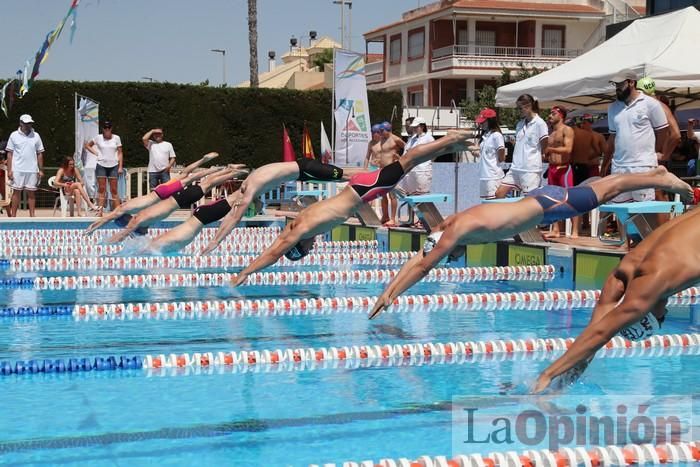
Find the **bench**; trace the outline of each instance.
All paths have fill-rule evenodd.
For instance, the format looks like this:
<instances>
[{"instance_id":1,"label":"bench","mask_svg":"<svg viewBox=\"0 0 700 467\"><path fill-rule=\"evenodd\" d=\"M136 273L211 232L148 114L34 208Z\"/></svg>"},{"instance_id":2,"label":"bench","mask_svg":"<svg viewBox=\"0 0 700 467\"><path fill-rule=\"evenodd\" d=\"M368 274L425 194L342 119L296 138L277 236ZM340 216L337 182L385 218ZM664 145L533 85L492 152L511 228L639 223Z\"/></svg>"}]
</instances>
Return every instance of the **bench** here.
<instances>
[{"instance_id":1,"label":"bench","mask_svg":"<svg viewBox=\"0 0 700 467\"><path fill-rule=\"evenodd\" d=\"M653 230L656 224L655 220L651 216L658 214L679 214L683 212L684 207L683 203L676 201L646 201L642 202L616 203L601 205L599 208L600 212L609 214L600 219L598 226L598 237L600 241L609 244L621 245L627 243L627 239L630 234L638 234L642 239L650 234ZM620 239L618 240L604 238L604 234L608 219L611 215L615 215L619 221L620 229Z\"/></svg>"},{"instance_id":2,"label":"bench","mask_svg":"<svg viewBox=\"0 0 700 467\"><path fill-rule=\"evenodd\" d=\"M453 196L449 194L433 193L428 194L406 196L400 199L403 203L408 205L411 209L411 213L417 216L427 231L430 232L443 222L443 217L435 205L435 203L442 202L450 202ZM413 215L411 215L411 222L413 219Z\"/></svg>"}]
</instances>

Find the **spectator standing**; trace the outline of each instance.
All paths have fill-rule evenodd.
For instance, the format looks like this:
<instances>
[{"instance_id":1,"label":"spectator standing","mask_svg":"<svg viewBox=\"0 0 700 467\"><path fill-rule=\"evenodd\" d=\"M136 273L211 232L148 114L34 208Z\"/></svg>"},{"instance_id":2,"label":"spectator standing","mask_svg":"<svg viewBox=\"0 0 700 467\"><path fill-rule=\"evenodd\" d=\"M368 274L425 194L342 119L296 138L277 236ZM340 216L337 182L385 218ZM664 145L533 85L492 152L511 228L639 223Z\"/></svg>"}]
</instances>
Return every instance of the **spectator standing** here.
<instances>
[{"instance_id":1,"label":"spectator standing","mask_svg":"<svg viewBox=\"0 0 700 467\"><path fill-rule=\"evenodd\" d=\"M97 179L98 189L98 207L104 208L106 201L106 191L108 181L112 200L112 209L116 209L120 203L118 191L118 177L123 171L123 158L122 143L120 137L112 132L112 122L106 120L103 124L103 132L90 141L86 143L85 148L97 157L97 163L95 173Z\"/></svg>"},{"instance_id":2,"label":"spectator standing","mask_svg":"<svg viewBox=\"0 0 700 467\"><path fill-rule=\"evenodd\" d=\"M552 131L549 136L548 143L545 154L549 163L548 170L548 184L565 188L569 188L574 186L573 174L571 166L571 157L574 141L574 133L572 128L565 124L567 111L563 108L559 106L553 106L548 119L552 127ZM551 236L558 237L560 233L560 221L552 224ZM572 232L572 237L578 237L578 229Z\"/></svg>"},{"instance_id":3,"label":"spectator standing","mask_svg":"<svg viewBox=\"0 0 700 467\"><path fill-rule=\"evenodd\" d=\"M401 189L409 195L425 194L430 192L432 183L432 160L418 165L404 177L404 181ZM425 119L421 117L415 117L409 126L411 129L411 135L406 144L404 151L406 152L416 146L429 143L434 141L434 137L428 132L427 123Z\"/></svg>"},{"instance_id":4,"label":"spectator standing","mask_svg":"<svg viewBox=\"0 0 700 467\"><path fill-rule=\"evenodd\" d=\"M542 118L538 115L539 107L537 100L529 94L523 94L516 100L516 105L521 114L522 119L516 124L516 141L513 154L513 162L510 169L504 178L496 193L496 198L503 198L514 189L518 189L524 195L537 188L541 185L541 176L543 169L543 159L548 143L549 132L548 127Z\"/></svg>"},{"instance_id":5,"label":"spectator standing","mask_svg":"<svg viewBox=\"0 0 700 467\"><path fill-rule=\"evenodd\" d=\"M698 148L694 155L692 155L690 160L695 160L696 162L699 157L700 159L700 136L694 131L697 120L695 119L689 119L687 123L687 137L688 141L692 148ZM694 170L692 175L688 174L693 177L696 173Z\"/></svg>"},{"instance_id":6,"label":"spectator standing","mask_svg":"<svg viewBox=\"0 0 700 467\"><path fill-rule=\"evenodd\" d=\"M371 139L368 143L368 147L366 157L363 166L366 170L373 171L379 169L379 156L381 152L381 138L382 128L380 124L376 124L371 126Z\"/></svg>"},{"instance_id":7,"label":"spectator standing","mask_svg":"<svg viewBox=\"0 0 700 467\"><path fill-rule=\"evenodd\" d=\"M391 164L399 159L401 151L404 150L405 142L399 137L392 132L392 125L387 121L380 124L382 130L380 144L381 149L378 156L379 168L383 168ZM395 226L398 205L395 196L391 193L382 197L381 205L382 207L382 217L381 221L388 226Z\"/></svg>"},{"instance_id":8,"label":"spectator standing","mask_svg":"<svg viewBox=\"0 0 700 467\"><path fill-rule=\"evenodd\" d=\"M611 84L615 86L617 100L608 107L608 122L610 133L606 155L603 165L604 170L612 163L611 173L641 173L650 171L658 166L657 147L663 148L669 135L669 124L660 102L636 89L636 74L631 71L624 71L612 79ZM650 201L655 199L654 188L624 193L615 198L613 202Z\"/></svg>"},{"instance_id":9,"label":"spectator standing","mask_svg":"<svg viewBox=\"0 0 700 467\"><path fill-rule=\"evenodd\" d=\"M574 185L579 185L589 178L600 176L600 166L601 160L606 150L606 142L603 135L593 130L593 116L590 114L584 114L579 127L574 127L574 139L572 151L572 165L574 181ZM572 219L572 233L579 234L581 226L581 218L587 216L579 216ZM596 228L594 225L590 228Z\"/></svg>"},{"instance_id":10,"label":"spectator standing","mask_svg":"<svg viewBox=\"0 0 700 467\"><path fill-rule=\"evenodd\" d=\"M497 114L494 109L487 108L482 110L475 120L480 127L481 133L481 140L478 147L479 159L480 199L495 199L496 192L504 177L504 173L499 164L505 160L506 151L504 138L498 124Z\"/></svg>"},{"instance_id":11,"label":"spectator standing","mask_svg":"<svg viewBox=\"0 0 700 467\"><path fill-rule=\"evenodd\" d=\"M170 171L175 163L176 157L174 149L171 143L164 140L163 129L157 128L149 131L143 135L142 140L144 146L149 152L148 174L149 186L150 191L160 184L170 181Z\"/></svg>"},{"instance_id":12,"label":"spectator standing","mask_svg":"<svg viewBox=\"0 0 700 467\"><path fill-rule=\"evenodd\" d=\"M27 192L28 204L30 217L34 217L36 202L35 193L43 175L43 163L44 147L40 135L33 128L34 121L29 114L20 115L19 129L10 134L6 148L8 177L13 191L9 216L15 218L23 190Z\"/></svg>"}]
</instances>

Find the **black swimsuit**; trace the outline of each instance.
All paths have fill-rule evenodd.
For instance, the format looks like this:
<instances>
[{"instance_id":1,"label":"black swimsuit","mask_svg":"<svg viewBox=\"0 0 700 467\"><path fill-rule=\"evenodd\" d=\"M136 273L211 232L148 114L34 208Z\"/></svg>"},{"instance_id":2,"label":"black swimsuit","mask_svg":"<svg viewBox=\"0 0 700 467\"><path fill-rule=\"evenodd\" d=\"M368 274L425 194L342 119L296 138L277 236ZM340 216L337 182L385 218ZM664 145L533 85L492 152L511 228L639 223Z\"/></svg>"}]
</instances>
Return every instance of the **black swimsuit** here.
<instances>
[{"instance_id":1,"label":"black swimsuit","mask_svg":"<svg viewBox=\"0 0 700 467\"><path fill-rule=\"evenodd\" d=\"M190 209L192 205L204 197L204 193L202 189L199 185L189 185L183 189L173 194L171 198L175 199L178 205L182 209Z\"/></svg>"},{"instance_id":2,"label":"black swimsuit","mask_svg":"<svg viewBox=\"0 0 700 467\"><path fill-rule=\"evenodd\" d=\"M335 181L342 180L343 173L343 169L330 164L324 164L314 159L300 158L296 160L299 167L299 181Z\"/></svg>"},{"instance_id":3,"label":"black swimsuit","mask_svg":"<svg viewBox=\"0 0 700 467\"><path fill-rule=\"evenodd\" d=\"M194 211L193 216L200 221L203 225L207 225L223 218L231 211L231 207L225 198L222 198L210 203L199 207Z\"/></svg>"}]
</instances>

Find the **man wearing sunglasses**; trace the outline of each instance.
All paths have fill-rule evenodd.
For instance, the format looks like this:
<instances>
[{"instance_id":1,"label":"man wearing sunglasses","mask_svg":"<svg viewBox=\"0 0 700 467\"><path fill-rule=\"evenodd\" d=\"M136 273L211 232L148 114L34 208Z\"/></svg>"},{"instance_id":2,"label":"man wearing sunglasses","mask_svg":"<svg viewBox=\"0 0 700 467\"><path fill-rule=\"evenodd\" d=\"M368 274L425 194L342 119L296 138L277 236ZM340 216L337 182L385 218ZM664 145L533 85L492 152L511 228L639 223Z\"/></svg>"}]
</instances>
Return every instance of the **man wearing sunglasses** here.
<instances>
[{"instance_id":1,"label":"man wearing sunglasses","mask_svg":"<svg viewBox=\"0 0 700 467\"><path fill-rule=\"evenodd\" d=\"M603 166L603 174L610 164L612 158L611 174L640 173L651 171L658 165L657 148L663 148L669 133L669 124L661 104L655 99L648 96L636 89L637 78L636 73L630 70L626 70L613 77L611 83L615 88L617 100L608 107L608 122L610 133L608 140L608 149ZM650 201L655 199L654 189L646 189L623 194L613 202Z\"/></svg>"}]
</instances>

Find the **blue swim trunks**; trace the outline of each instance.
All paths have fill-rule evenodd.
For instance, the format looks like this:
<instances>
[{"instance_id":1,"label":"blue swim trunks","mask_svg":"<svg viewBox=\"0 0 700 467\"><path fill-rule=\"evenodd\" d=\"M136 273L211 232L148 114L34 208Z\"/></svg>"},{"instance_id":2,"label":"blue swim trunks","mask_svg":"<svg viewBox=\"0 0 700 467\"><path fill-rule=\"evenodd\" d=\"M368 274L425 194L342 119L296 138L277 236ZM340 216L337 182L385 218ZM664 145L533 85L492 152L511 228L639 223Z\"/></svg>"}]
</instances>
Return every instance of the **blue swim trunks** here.
<instances>
[{"instance_id":1,"label":"blue swim trunks","mask_svg":"<svg viewBox=\"0 0 700 467\"><path fill-rule=\"evenodd\" d=\"M598 207L599 202L595 193L590 186L579 186L571 188L566 188L549 185L533 190L526 195L535 198L540 204L544 211L543 224L548 224L575 217L590 211Z\"/></svg>"}]
</instances>

